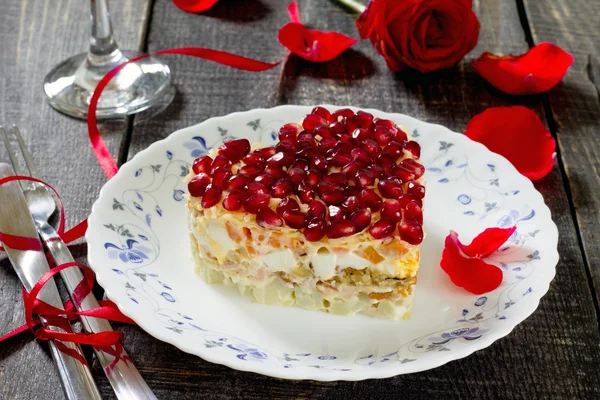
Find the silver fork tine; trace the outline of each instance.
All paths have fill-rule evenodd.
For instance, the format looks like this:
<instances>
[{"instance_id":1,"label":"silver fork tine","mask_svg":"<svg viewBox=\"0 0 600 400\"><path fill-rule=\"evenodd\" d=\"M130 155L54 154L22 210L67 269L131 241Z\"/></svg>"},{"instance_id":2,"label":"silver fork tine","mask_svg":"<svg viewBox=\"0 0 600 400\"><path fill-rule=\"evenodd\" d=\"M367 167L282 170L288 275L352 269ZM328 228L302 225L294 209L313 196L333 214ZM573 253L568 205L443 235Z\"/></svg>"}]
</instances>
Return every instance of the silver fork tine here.
<instances>
[{"instance_id":1,"label":"silver fork tine","mask_svg":"<svg viewBox=\"0 0 600 400\"><path fill-rule=\"evenodd\" d=\"M16 138L21 151L24 157L27 169L29 170L29 175L35 178L40 179L39 172L34 162L31 154L27 148L17 126L13 124L13 133Z\"/></svg>"}]
</instances>

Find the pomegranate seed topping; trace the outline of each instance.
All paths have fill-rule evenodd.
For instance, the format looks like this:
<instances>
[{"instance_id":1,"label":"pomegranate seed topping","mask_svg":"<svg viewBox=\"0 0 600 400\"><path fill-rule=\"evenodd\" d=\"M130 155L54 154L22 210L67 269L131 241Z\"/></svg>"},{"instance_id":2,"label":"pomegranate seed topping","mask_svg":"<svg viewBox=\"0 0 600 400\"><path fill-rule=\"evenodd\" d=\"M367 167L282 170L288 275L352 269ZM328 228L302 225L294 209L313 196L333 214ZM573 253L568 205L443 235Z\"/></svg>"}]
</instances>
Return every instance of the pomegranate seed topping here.
<instances>
[{"instance_id":1,"label":"pomegranate seed topping","mask_svg":"<svg viewBox=\"0 0 600 400\"><path fill-rule=\"evenodd\" d=\"M363 141L369 138L370 138L370 134L367 129L361 128L356 128L352 133L351 137L360 143L365 142Z\"/></svg>"},{"instance_id":2,"label":"pomegranate seed topping","mask_svg":"<svg viewBox=\"0 0 600 400\"><path fill-rule=\"evenodd\" d=\"M383 197L391 199L396 199L402 195L404 191L403 190L403 183L401 180L392 178L387 178L378 182L378 188Z\"/></svg>"},{"instance_id":3,"label":"pomegranate seed topping","mask_svg":"<svg viewBox=\"0 0 600 400\"><path fill-rule=\"evenodd\" d=\"M244 157L242 161L247 165L256 165L260 167L264 168L266 164L264 157L258 154L254 153L252 153Z\"/></svg>"},{"instance_id":4,"label":"pomegranate seed topping","mask_svg":"<svg viewBox=\"0 0 600 400\"><path fill-rule=\"evenodd\" d=\"M228 184L228 188L229 190L242 189L246 186L246 184L250 182L250 177L243 175L238 174L229 178Z\"/></svg>"},{"instance_id":5,"label":"pomegranate seed topping","mask_svg":"<svg viewBox=\"0 0 600 400\"><path fill-rule=\"evenodd\" d=\"M425 187L421 184L417 182L412 181L408 183L407 188L407 193L414 195L422 199L424 198L425 194Z\"/></svg>"},{"instance_id":6,"label":"pomegranate seed topping","mask_svg":"<svg viewBox=\"0 0 600 400\"><path fill-rule=\"evenodd\" d=\"M314 191L308 183L304 182L298 186L297 193L298 197L302 203L307 204L313 201L315 197L315 195Z\"/></svg>"},{"instance_id":7,"label":"pomegranate seed topping","mask_svg":"<svg viewBox=\"0 0 600 400\"><path fill-rule=\"evenodd\" d=\"M402 208L406 208L409 203L413 202L422 207L422 200L419 198L413 195L409 194L406 194L399 197L398 200Z\"/></svg>"},{"instance_id":8,"label":"pomegranate seed topping","mask_svg":"<svg viewBox=\"0 0 600 400\"><path fill-rule=\"evenodd\" d=\"M364 129L368 129L372 126L374 118L375 117L371 114L363 111L358 111L356 114L356 118L358 123L360 127Z\"/></svg>"},{"instance_id":9,"label":"pomegranate seed topping","mask_svg":"<svg viewBox=\"0 0 600 400\"><path fill-rule=\"evenodd\" d=\"M317 217L321 218L325 218L326 212L326 207L321 201L317 200L313 200L309 205L307 215L309 220Z\"/></svg>"},{"instance_id":10,"label":"pomegranate seed topping","mask_svg":"<svg viewBox=\"0 0 600 400\"><path fill-rule=\"evenodd\" d=\"M402 212L400 204L397 200L393 200L387 199L383 203L381 210L381 215L386 218L394 222L399 222L402 218Z\"/></svg>"},{"instance_id":11,"label":"pomegranate seed topping","mask_svg":"<svg viewBox=\"0 0 600 400\"><path fill-rule=\"evenodd\" d=\"M335 152L336 153L330 153L329 156L333 156L337 154L342 153L349 155L353 149L357 147L355 144L347 143L346 143L342 141L338 141L334 148Z\"/></svg>"},{"instance_id":12,"label":"pomegranate seed topping","mask_svg":"<svg viewBox=\"0 0 600 400\"><path fill-rule=\"evenodd\" d=\"M327 120L328 120L331 118L331 114L328 110L323 107L317 106L311 111L311 114L315 114L320 116Z\"/></svg>"},{"instance_id":13,"label":"pomegranate seed topping","mask_svg":"<svg viewBox=\"0 0 600 400\"><path fill-rule=\"evenodd\" d=\"M318 146L318 150L321 154L325 154L328 150L333 149L337 143L337 140L332 138L324 138L319 142Z\"/></svg>"},{"instance_id":14,"label":"pomegranate seed topping","mask_svg":"<svg viewBox=\"0 0 600 400\"><path fill-rule=\"evenodd\" d=\"M206 155L195 159L192 166L192 169L195 174L199 174L200 172L209 173L211 172L211 165L213 161L213 160L210 156Z\"/></svg>"},{"instance_id":15,"label":"pomegranate seed topping","mask_svg":"<svg viewBox=\"0 0 600 400\"><path fill-rule=\"evenodd\" d=\"M284 125L280 128L279 135L278 135L280 143L287 143L292 144L296 142L296 138L298 134L302 131L302 127L298 124L293 123L289 123Z\"/></svg>"},{"instance_id":16,"label":"pomegranate seed topping","mask_svg":"<svg viewBox=\"0 0 600 400\"><path fill-rule=\"evenodd\" d=\"M295 155L296 161L300 161L308 163L310 160L319 155L317 149L309 147L308 148L304 148L298 151Z\"/></svg>"},{"instance_id":17,"label":"pomegranate seed topping","mask_svg":"<svg viewBox=\"0 0 600 400\"><path fill-rule=\"evenodd\" d=\"M359 204L358 197L356 196L347 196L349 197L345 198L341 205L341 208L345 213L350 214L355 211L359 208Z\"/></svg>"},{"instance_id":18,"label":"pomegranate seed topping","mask_svg":"<svg viewBox=\"0 0 600 400\"><path fill-rule=\"evenodd\" d=\"M354 212L350 215L350 219L354 224L357 233L362 231L370 225L371 221L371 212L367 209L361 209Z\"/></svg>"},{"instance_id":19,"label":"pomegranate seed topping","mask_svg":"<svg viewBox=\"0 0 600 400\"><path fill-rule=\"evenodd\" d=\"M274 156L279 152L283 153L287 155L293 159L296 151L296 144L290 144L281 142L275 146L275 148L276 152Z\"/></svg>"},{"instance_id":20,"label":"pomegranate seed topping","mask_svg":"<svg viewBox=\"0 0 600 400\"><path fill-rule=\"evenodd\" d=\"M417 142L413 141L408 141L405 145L405 149L409 151L415 157L420 158L421 152L421 148L419 144Z\"/></svg>"},{"instance_id":21,"label":"pomegranate seed topping","mask_svg":"<svg viewBox=\"0 0 600 400\"><path fill-rule=\"evenodd\" d=\"M341 189L340 185L334 182L329 181L322 179L318 184L318 192L321 194L330 191Z\"/></svg>"},{"instance_id":22,"label":"pomegranate seed topping","mask_svg":"<svg viewBox=\"0 0 600 400\"><path fill-rule=\"evenodd\" d=\"M348 180L346 174L342 172L335 172L326 175L323 177L323 181L332 182L341 185L347 184Z\"/></svg>"},{"instance_id":23,"label":"pomegranate seed topping","mask_svg":"<svg viewBox=\"0 0 600 400\"><path fill-rule=\"evenodd\" d=\"M380 166L376 165L372 165L368 167L368 169L369 171L374 174L375 178L380 179L383 177L384 171Z\"/></svg>"},{"instance_id":24,"label":"pomegranate seed topping","mask_svg":"<svg viewBox=\"0 0 600 400\"><path fill-rule=\"evenodd\" d=\"M269 205L270 197L268 194L260 193L256 193L248 197L244 202L244 209L248 212L256 214L258 210Z\"/></svg>"},{"instance_id":25,"label":"pomegranate seed topping","mask_svg":"<svg viewBox=\"0 0 600 400\"><path fill-rule=\"evenodd\" d=\"M267 166L264 171L266 173L271 175L274 179L278 179L282 178L286 176L286 172L281 168L279 167Z\"/></svg>"},{"instance_id":26,"label":"pomegranate seed topping","mask_svg":"<svg viewBox=\"0 0 600 400\"><path fill-rule=\"evenodd\" d=\"M285 211L282 215L284 222L290 227L294 229L300 229L305 227L306 223L306 216L303 212L297 211Z\"/></svg>"},{"instance_id":27,"label":"pomegranate seed topping","mask_svg":"<svg viewBox=\"0 0 600 400\"><path fill-rule=\"evenodd\" d=\"M305 118L302 123L303 128L306 129L313 130L320 126L328 124L328 120L325 118L319 115L315 114L310 114L305 117Z\"/></svg>"},{"instance_id":28,"label":"pomegranate seed topping","mask_svg":"<svg viewBox=\"0 0 600 400\"><path fill-rule=\"evenodd\" d=\"M395 230L395 223L389 220L385 219L381 219L376 222L369 227L369 233L376 239L382 239L386 237L392 236Z\"/></svg>"},{"instance_id":29,"label":"pomegranate seed topping","mask_svg":"<svg viewBox=\"0 0 600 400\"><path fill-rule=\"evenodd\" d=\"M342 153L338 153L333 156L327 158L327 161L330 166L342 167L352 161L352 157L348 154Z\"/></svg>"},{"instance_id":30,"label":"pomegranate seed topping","mask_svg":"<svg viewBox=\"0 0 600 400\"><path fill-rule=\"evenodd\" d=\"M296 168L291 168L288 172L288 176L290 180L294 183L295 186L297 186L301 183L306 180L307 176L306 172L303 169L295 167Z\"/></svg>"},{"instance_id":31,"label":"pomegranate seed topping","mask_svg":"<svg viewBox=\"0 0 600 400\"><path fill-rule=\"evenodd\" d=\"M263 172L264 168L265 167L262 168L258 165L245 165L240 168L237 172L238 174L245 175L251 178L253 178L257 176Z\"/></svg>"},{"instance_id":32,"label":"pomegranate seed topping","mask_svg":"<svg viewBox=\"0 0 600 400\"><path fill-rule=\"evenodd\" d=\"M416 178L415 174L411 171L399 165L400 166L395 166L391 169L389 173L390 175L399 179L405 182L414 180Z\"/></svg>"},{"instance_id":33,"label":"pomegranate seed topping","mask_svg":"<svg viewBox=\"0 0 600 400\"><path fill-rule=\"evenodd\" d=\"M396 141L400 143L403 143L407 141L408 137L406 133L402 130L398 128L396 132L394 133L393 138Z\"/></svg>"},{"instance_id":34,"label":"pomegranate seed topping","mask_svg":"<svg viewBox=\"0 0 600 400\"><path fill-rule=\"evenodd\" d=\"M415 174L416 178L417 179L421 177L425 172L425 167L414 159L405 159L400 162L399 166L403 167L411 171Z\"/></svg>"},{"instance_id":35,"label":"pomegranate seed topping","mask_svg":"<svg viewBox=\"0 0 600 400\"><path fill-rule=\"evenodd\" d=\"M305 131L298 136L298 147L303 149L306 148L316 148L317 145L315 139L312 134L308 133Z\"/></svg>"},{"instance_id":36,"label":"pomegranate seed topping","mask_svg":"<svg viewBox=\"0 0 600 400\"><path fill-rule=\"evenodd\" d=\"M359 148L354 148L350 153L354 160L354 161L362 163L367 164L367 165L372 163L372 160L369 154L365 149Z\"/></svg>"},{"instance_id":37,"label":"pomegranate seed topping","mask_svg":"<svg viewBox=\"0 0 600 400\"><path fill-rule=\"evenodd\" d=\"M207 187L211 182L210 176L207 173L201 172L191 179L188 184L188 190L191 196L195 197L199 197L203 196L205 192Z\"/></svg>"},{"instance_id":38,"label":"pomegranate seed topping","mask_svg":"<svg viewBox=\"0 0 600 400\"><path fill-rule=\"evenodd\" d=\"M319 183L321 180L321 174L316 170L309 170L307 176L306 180L311 186L316 187Z\"/></svg>"},{"instance_id":39,"label":"pomegranate seed topping","mask_svg":"<svg viewBox=\"0 0 600 400\"><path fill-rule=\"evenodd\" d=\"M224 167L220 167L216 169L215 170L213 174L213 181L212 181L214 185L223 189L223 188L227 187L229 179L232 177L232 172Z\"/></svg>"},{"instance_id":40,"label":"pomegranate seed topping","mask_svg":"<svg viewBox=\"0 0 600 400\"><path fill-rule=\"evenodd\" d=\"M293 192L293 185L290 179L282 178L275 182L271 190L271 196L275 198L281 198L285 197Z\"/></svg>"},{"instance_id":41,"label":"pomegranate seed topping","mask_svg":"<svg viewBox=\"0 0 600 400\"><path fill-rule=\"evenodd\" d=\"M269 190L264 184L256 182L252 182L248 184L247 184L246 188L245 192L246 191L248 195L253 195L258 193L263 194L268 194Z\"/></svg>"},{"instance_id":42,"label":"pomegranate seed topping","mask_svg":"<svg viewBox=\"0 0 600 400\"><path fill-rule=\"evenodd\" d=\"M332 120L336 121L339 120L339 116L340 117L346 118L354 116L355 114L351 109L347 108L343 108L338 110L337 110L332 113Z\"/></svg>"},{"instance_id":43,"label":"pomegranate seed topping","mask_svg":"<svg viewBox=\"0 0 600 400\"><path fill-rule=\"evenodd\" d=\"M293 163L294 159L289 155L286 153L279 151L281 152L279 152L275 154L267 160L267 165L271 167L278 167L280 168L289 166Z\"/></svg>"},{"instance_id":44,"label":"pomegranate seed topping","mask_svg":"<svg viewBox=\"0 0 600 400\"><path fill-rule=\"evenodd\" d=\"M264 148L258 149L253 152L263 157L265 159L267 159L272 156L276 153L276 151L274 147L266 147Z\"/></svg>"},{"instance_id":45,"label":"pomegranate seed topping","mask_svg":"<svg viewBox=\"0 0 600 400\"><path fill-rule=\"evenodd\" d=\"M291 167L292 168L298 168L305 171L308 170L309 166L309 162L307 160L301 159L297 159Z\"/></svg>"},{"instance_id":46,"label":"pomegranate seed topping","mask_svg":"<svg viewBox=\"0 0 600 400\"><path fill-rule=\"evenodd\" d=\"M382 151L382 153L388 154L394 157L394 160L398 159L404 152L403 146L400 142L392 141L384 147Z\"/></svg>"},{"instance_id":47,"label":"pomegranate seed topping","mask_svg":"<svg viewBox=\"0 0 600 400\"><path fill-rule=\"evenodd\" d=\"M235 163L239 161L247 155L250 151L251 147L249 141L246 139L235 139L237 140L232 140L225 143L219 147L218 153L226 157Z\"/></svg>"},{"instance_id":48,"label":"pomegranate seed topping","mask_svg":"<svg viewBox=\"0 0 600 400\"><path fill-rule=\"evenodd\" d=\"M211 175L215 170L220 167L224 167L228 169L230 169L232 165L232 161L228 158L222 155L217 155L211 165L211 171L210 169Z\"/></svg>"},{"instance_id":49,"label":"pomegranate seed topping","mask_svg":"<svg viewBox=\"0 0 600 400\"><path fill-rule=\"evenodd\" d=\"M358 172L359 168L364 164L361 163L356 161L352 161L341 168L341 172L345 174L347 177L354 178L354 175ZM356 179L351 179L354 180Z\"/></svg>"},{"instance_id":50,"label":"pomegranate seed topping","mask_svg":"<svg viewBox=\"0 0 600 400\"><path fill-rule=\"evenodd\" d=\"M363 170L359 170L356 174L356 181L359 186L364 187L370 187L374 185L375 183L375 175L372 171L365 169L361 169Z\"/></svg>"},{"instance_id":51,"label":"pomegranate seed topping","mask_svg":"<svg viewBox=\"0 0 600 400\"><path fill-rule=\"evenodd\" d=\"M278 227L283 226L283 220L269 207L266 206L260 209L259 209L256 217L256 221L258 225L265 228Z\"/></svg>"},{"instance_id":52,"label":"pomegranate seed topping","mask_svg":"<svg viewBox=\"0 0 600 400\"><path fill-rule=\"evenodd\" d=\"M394 122L390 120L377 118L374 122L376 126L383 126L389 128L395 128L396 126Z\"/></svg>"},{"instance_id":53,"label":"pomegranate seed topping","mask_svg":"<svg viewBox=\"0 0 600 400\"><path fill-rule=\"evenodd\" d=\"M310 220L307 225L303 232L306 240L313 242L318 241L324 237L326 231L326 227L325 220L317 217Z\"/></svg>"},{"instance_id":54,"label":"pomegranate seed topping","mask_svg":"<svg viewBox=\"0 0 600 400\"><path fill-rule=\"evenodd\" d=\"M372 189L367 188L360 191L358 198L361 206L370 208L371 212L376 212L380 209L382 204L382 200L376 192Z\"/></svg>"},{"instance_id":55,"label":"pomegranate seed topping","mask_svg":"<svg viewBox=\"0 0 600 400\"><path fill-rule=\"evenodd\" d=\"M350 146L352 148L358 145L358 142L349 135L343 135L341 136L340 136L338 140L339 140L340 144L342 144Z\"/></svg>"},{"instance_id":56,"label":"pomegranate seed topping","mask_svg":"<svg viewBox=\"0 0 600 400\"><path fill-rule=\"evenodd\" d=\"M222 189L210 183L206 188L206 190L201 201L202 207L206 209L210 208L217 204L221 199L222 193Z\"/></svg>"},{"instance_id":57,"label":"pomegranate seed topping","mask_svg":"<svg viewBox=\"0 0 600 400\"><path fill-rule=\"evenodd\" d=\"M341 189L337 189L335 190L327 191L320 196L323 201L327 204L331 205L331 204L335 205L339 204L344 200L345 196L344 191Z\"/></svg>"},{"instance_id":58,"label":"pomegranate seed topping","mask_svg":"<svg viewBox=\"0 0 600 400\"><path fill-rule=\"evenodd\" d=\"M335 138L331 130L328 126L322 125L324 126L320 126L313 130L313 132L314 136L318 136L322 139L331 139Z\"/></svg>"},{"instance_id":59,"label":"pomegranate seed topping","mask_svg":"<svg viewBox=\"0 0 600 400\"><path fill-rule=\"evenodd\" d=\"M376 158L379 154L381 152L381 148L379 144L375 141L371 139L366 139L362 144L362 148L368 153L371 159L376 159Z\"/></svg>"},{"instance_id":60,"label":"pomegranate seed topping","mask_svg":"<svg viewBox=\"0 0 600 400\"><path fill-rule=\"evenodd\" d=\"M395 163L396 157L390 155L388 154L382 153L377 157L376 161L377 165L383 168L384 172L389 174L390 170L396 165Z\"/></svg>"},{"instance_id":61,"label":"pomegranate seed topping","mask_svg":"<svg viewBox=\"0 0 600 400\"><path fill-rule=\"evenodd\" d=\"M345 123L344 121L346 127L346 131L350 133L351 132L352 132L356 129L360 128L357 117L356 116L352 116L347 118L346 117Z\"/></svg>"},{"instance_id":62,"label":"pomegranate seed topping","mask_svg":"<svg viewBox=\"0 0 600 400\"><path fill-rule=\"evenodd\" d=\"M265 173L258 175L254 180L254 182L260 183L266 187L270 187L275 181L275 179L271 174L267 173Z\"/></svg>"},{"instance_id":63,"label":"pomegranate seed topping","mask_svg":"<svg viewBox=\"0 0 600 400\"><path fill-rule=\"evenodd\" d=\"M319 171L324 172L327 170L327 162L323 156L319 155L318 155L311 160L311 168L313 168Z\"/></svg>"},{"instance_id":64,"label":"pomegranate seed topping","mask_svg":"<svg viewBox=\"0 0 600 400\"><path fill-rule=\"evenodd\" d=\"M416 222L419 224L423 224L423 217L422 208L415 202L411 202L407 204L405 209L404 214L405 219Z\"/></svg>"},{"instance_id":65,"label":"pomegranate seed topping","mask_svg":"<svg viewBox=\"0 0 600 400\"><path fill-rule=\"evenodd\" d=\"M358 196L361 190L362 189L356 186L347 186L345 189L345 193L347 197L352 196Z\"/></svg>"},{"instance_id":66,"label":"pomegranate seed topping","mask_svg":"<svg viewBox=\"0 0 600 400\"><path fill-rule=\"evenodd\" d=\"M336 121L329 125L329 129L332 136L338 137L347 134L346 128L343 123Z\"/></svg>"},{"instance_id":67,"label":"pomegranate seed topping","mask_svg":"<svg viewBox=\"0 0 600 400\"><path fill-rule=\"evenodd\" d=\"M392 141L392 133L389 128L381 126L376 126L375 129L374 136L374 140L382 147L386 146L388 143Z\"/></svg>"},{"instance_id":68,"label":"pomegranate seed topping","mask_svg":"<svg viewBox=\"0 0 600 400\"><path fill-rule=\"evenodd\" d=\"M331 221L344 220L345 218L345 214L342 209L336 206L330 205L329 207L328 205L328 210L329 220Z\"/></svg>"},{"instance_id":69,"label":"pomegranate seed topping","mask_svg":"<svg viewBox=\"0 0 600 400\"><path fill-rule=\"evenodd\" d=\"M411 221L404 221L398 225L399 235L401 239L413 245L417 245L422 242L424 237L423 232L421 225Z\"/></svg>"},{"instance_id":70,"label":"pomegranate seed topping","mask_svg":"<svg viewBox=\"0 0 600 400\"><path fill-rule=\"evenodd\" d=\"M242 191L235 189L229 192L229 193L224 199L222 204L224 209L230 211L234 211L239 210L242 206L244 199L245 201L246 195Z\"/></svg>"},{"instance_id":71,"label":"pomegranate seed topping","mask_svg":"<svg viewBox=\"0 0 600 400\"><path fill-rule=\"evenodd\" d=\"M355 224L351 221L343 220L337 220L335 221L331 221L328 227L327 232L327 236L332 239L349 236L356 232Z\"/></svg>"},{"instance_id":72,"label":"pomegranate seed topping","mask_svg":"<svg viewBox=\"0 0 600 400\"><path fill-rule=\"evenodd\" d=\"M291 198L287 197L281 200L276 209L278 216L282 216L285 211L299 211L300 207L297 201Z\"/></svg>"}]
</instances>

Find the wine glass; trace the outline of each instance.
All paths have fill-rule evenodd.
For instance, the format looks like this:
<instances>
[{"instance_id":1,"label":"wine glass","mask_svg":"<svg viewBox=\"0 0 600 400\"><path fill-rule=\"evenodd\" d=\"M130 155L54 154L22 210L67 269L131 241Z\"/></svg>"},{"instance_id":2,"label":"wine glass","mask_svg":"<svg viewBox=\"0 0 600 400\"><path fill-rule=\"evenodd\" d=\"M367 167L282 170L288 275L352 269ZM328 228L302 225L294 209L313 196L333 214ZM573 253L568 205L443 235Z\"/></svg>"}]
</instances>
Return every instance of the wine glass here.
<instances>
[{"instance_id":1,"label":"wine glass","mask_svg":"<svg viewBox=\"0 0 600 400\"><path fill-rule=\"evenodd\" d=\"M74 56L62 62L49 72L44 81L44 90L51 106L62 113L79 118L86 118L89 104L94 89L105 74L117 66L141 54L134 51L121 51L114 38L107 0L91 0L91 40L88 52ZM155 57L151 56L126 66L115 76L103 91L98 103L96 115L98 119L119 118L146 110L157 105L163 106L172 100L174 94L172 74L168 66Z\"/></svg>"}]
</instances>

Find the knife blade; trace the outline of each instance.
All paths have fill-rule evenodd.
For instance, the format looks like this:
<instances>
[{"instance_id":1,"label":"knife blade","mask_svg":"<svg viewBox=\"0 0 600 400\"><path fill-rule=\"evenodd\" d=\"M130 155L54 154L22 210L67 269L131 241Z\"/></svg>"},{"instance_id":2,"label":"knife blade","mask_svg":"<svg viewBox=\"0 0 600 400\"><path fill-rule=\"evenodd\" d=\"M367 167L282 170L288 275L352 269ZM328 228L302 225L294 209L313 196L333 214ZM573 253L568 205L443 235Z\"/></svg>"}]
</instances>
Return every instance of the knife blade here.
<instances>
[{"instance_id":1,"label":"knife blade","mask_svg":"<svg viewBox=\"0 0 600 400\"><path fill-rule=\"evenodd\" d=\"M38 280L50 269L41 244L33 219L29 212L25 197L18 182L14 181L0 186L0 231L6 234L28 238L33 243L39 243L38 250L21 250L8 246L5 242L3 245L10 261L21 282L27 291L31 291ZM101 400L101 396L93 379L89 366L70 356L61 352L54 341L49 342L52 356L56 364L64 391L69 400ZM61 298L54 281L50 280L39 293L38 298L43 301L55 307L63 309ZM13 175L12 170L7 164L0 163L0 178ZM69 342L62 342L66 347L84 355L79 345ZM61 328L50 325L46 319L41 318L42 325L49 329L64 332Z\"/></svg>"}]
</instances>

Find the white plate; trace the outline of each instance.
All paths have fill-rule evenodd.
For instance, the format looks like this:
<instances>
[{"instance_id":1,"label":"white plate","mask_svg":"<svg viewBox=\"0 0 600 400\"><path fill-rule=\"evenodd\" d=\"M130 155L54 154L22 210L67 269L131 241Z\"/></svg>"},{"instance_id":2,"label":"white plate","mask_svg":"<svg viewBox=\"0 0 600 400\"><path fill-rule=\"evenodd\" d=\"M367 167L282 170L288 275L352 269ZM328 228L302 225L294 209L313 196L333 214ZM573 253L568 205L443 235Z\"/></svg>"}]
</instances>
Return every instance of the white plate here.
<instances>
[{"instance_id":1,"label":"white plate","mask_svg":"<svg viewBox=\"0 0 600 400\"><path fill-rule=\"evenodd\" d=\"M429 124L404 115L368 110L377 116L390 119L407 128L422 145L422 159L426 166L427 194L424 208L427 237L422 246L422 255L412 319L408 321L389 321L363 316L346 317L299 309L255 304L225 286L205 284L195 273L189 253L184 177L194 158L226 140L241 137L273 144L279 127L285 122L301 120L312 108L301 106L282 106L271 109L258 109L210 119L200 124L176 132L136 155L105 185L93 207L87 234L90 263L109 298L151 335L207 360L237 369L283 378L325 380L357 380L388 377L430 369L482 349L508 333L535 310L556 272L558 231L540 194L507 160L465 137L441 126ZM490 259L504 271L504 281L498 289L483 296L474 295L454 286L439 266L445 236L454 228L466 244L485 227L506 226L518 225L517 233Z\"/></svg>"}]
</instances>

